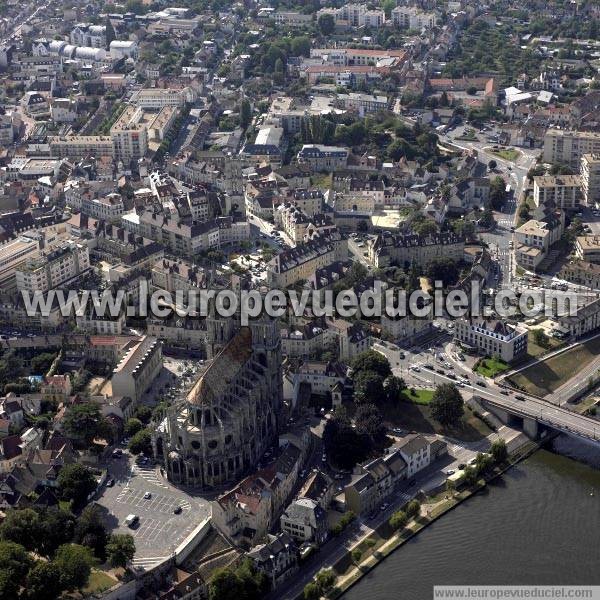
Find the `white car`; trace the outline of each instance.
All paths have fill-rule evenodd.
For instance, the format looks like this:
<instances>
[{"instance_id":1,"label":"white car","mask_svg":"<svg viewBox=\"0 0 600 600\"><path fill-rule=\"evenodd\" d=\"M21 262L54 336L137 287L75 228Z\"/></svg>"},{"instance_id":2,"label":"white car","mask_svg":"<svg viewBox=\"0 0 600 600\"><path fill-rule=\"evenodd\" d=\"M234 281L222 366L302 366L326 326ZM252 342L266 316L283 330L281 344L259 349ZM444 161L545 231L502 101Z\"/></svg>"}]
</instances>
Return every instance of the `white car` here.
<instances>
[{"instance_id":1,"label":"white car","mask_svg":"<svg viewBox=\"0 0 600 600\"><path fill-rule=\"evenodd\" d=\"M143 497L145 499L150 499L152 496L153 495L149 492L146 492Z\"/></svg>"},{"instance_id":2,"label":"white car","mask_svg":"<svg viewBox=\"0 0 600 600\"><path fill-rule=\"evenodd\" d=\"M455 474L456 471L453 469L449 469L446 471L446 475L450 476L451 475Z\"/></svg>"}]
</instances>

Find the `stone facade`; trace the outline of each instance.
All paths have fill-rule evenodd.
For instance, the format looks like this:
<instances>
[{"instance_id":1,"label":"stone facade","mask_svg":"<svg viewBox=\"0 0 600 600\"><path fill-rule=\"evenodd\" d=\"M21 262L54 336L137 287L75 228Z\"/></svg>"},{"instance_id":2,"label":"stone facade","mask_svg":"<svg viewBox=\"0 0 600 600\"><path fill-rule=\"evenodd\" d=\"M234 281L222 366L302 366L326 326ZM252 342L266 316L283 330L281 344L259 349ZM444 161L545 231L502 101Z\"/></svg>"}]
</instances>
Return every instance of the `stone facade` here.
<instances>
[{"instance_id":1,"label":"stone facade","mask_svg":"<svg viewBox=\"0 0 600 600\"><path fill-rule=\"evenodd\" d=\"M248 327L239 327L237 321L233 319L209 319L207 323L207 354L212 361L184 400L170 409L152 437L155 456L164 463L169 479L175 483L209 488L237 481L257 463L267 449L276 443L282 402L282 363L279 333L275 322L269 319L253 321Z\"/></svg>"}]
</instances>

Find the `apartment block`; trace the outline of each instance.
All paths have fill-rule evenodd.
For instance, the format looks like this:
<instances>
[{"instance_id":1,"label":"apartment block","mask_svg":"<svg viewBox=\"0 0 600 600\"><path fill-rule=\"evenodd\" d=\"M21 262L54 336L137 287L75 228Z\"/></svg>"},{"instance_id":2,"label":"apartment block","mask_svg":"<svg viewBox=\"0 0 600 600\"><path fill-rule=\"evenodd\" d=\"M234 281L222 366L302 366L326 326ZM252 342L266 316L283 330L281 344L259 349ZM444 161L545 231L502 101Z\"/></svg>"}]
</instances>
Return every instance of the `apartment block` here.
<instances>
[{"instance_id":1,"label":"apartment block","mask_svg":"<svg viewBox=\"0 0 600 600\"><path fill-rule=\"evenodd\" d=\"M581 158L586 154L600 154L600 133L588 131L571 131L553 128L547 131L544 138L543 157L543 161L549 163L561 163L576 168L580 166Z\"/></svg>"},{"instance_id":2,"label":"apartment block","mask_svg":"<svg viewBox=\"0 0 600 600\"><path fill-rule=\"evenodd\" d=\"M342 169L346 168L349 154L349 149L341 147L311 144L309 145L303 145L302 149L298 152L298 163L301 165L307 165L314 171Z\"/></svg>"},{"instance_id":3,"label":"apartment block","mask_svg":"<svg viewBox=\"0 0 600 600\"><path fill-rule=\"evenodd\" d=\"M15 271L17 288L19 291L26 290L30 292L37 290L44 292L74 280L89 270L90 266L88 245L82 244L77 244L73 242L68 242L60 247L44 254L39 259L29 260Z\"/></svg>"},{"instance_id":4,"label":"apartment block","mask_svg":"<svg viewBox=\"0 0 600 600\"><path fill-rule=\"evenodd\" d=\"M350 483L344 488L346 507L358 515L368 513L379 509L380 504L386 500L395 490L400 482L408 477L408 466L400 451L396 450L382 458L378 458L357 467Z\"/></svg>"},{"instance_id":5,"label":"apartment block","mask_svg":"<svg viewBox=\"0 0 600 600\"><path fill-rule=\"evenodd\" d=\"M393 24L399 27L420 30L424 28L430 29L436 26L437 21L437 17L435 13L422 11L415 7L407 6L396 6L391 12L391 19Z\"/></svg>"},{"instance_id":6,"label":"apartment block","mask_svg":"<svg viewBox=\"0 0 600 600\"><path fill-rule=\"evenodd\" d=\"M600 290L600 265L583 260L573 260L563 266L559 274L560 278L575 284L585 286L595 290Z\"/></svg>"},{"instance_id":7,"label":"apartment block","mask_svg":"<svg viewBox=\"0 0 600 600\"><path fill-rule=\"evenodd\" d=\"M595 154L585 154L582 156L580 168L582 192L585 204L589 206L595 206L595 204L600 203L600 153Z\"/></svg>"},{"instance_id":8,"label":"apartment block","mask_svg":"<svg viewBox=\"0 0 600 600\"><path fill-rule=\"evenodd\" d=\"M88 196L83 199L82 206L82 212L93 218L110 222L115 223L119 222L124 210L123 197L117 193L112 193L103 197L93 198Z\"/></svg>"},{"instance_id":9,"label":"apartment block","mask_svg":"<svg viewBox=\"0 0 600 600\"><path fill-rule=\"evenodd\" d=\"M537 206L552 204L556 207L565 210L575 211L579 210L583 198L582 189L582 178L578 175L563 175L559 176L542 176L534 177L534 201Z\"/></svg>"},{"instance_id":10,"label":"apartment block","mask_svg":"<svg viewBox=\"0 0 600 600\"><path fill-rule=\"evenodd\" d=\"M20 237L0 246L0 290L6 292L16 290L16 273L18 269L28 262L40 257L39 242L33 239L24 237Z\"/></svg>"},{"instance_id":11,"label":"apartment block","mask_svg":"<svg viewBox=\"0 0 600 600\"><path fill-rule=\"evenodd\" d=\"M528 332L524 327L512 325L504 321L498 320L473 319L470 321L466 319L458 319L455 323L455 339L464 346L474 349L485 356L497 356L506 362L510 362L527 351Z\"/></svg>"},{"instance_id":12,"label":"apartment block","mask_svg":"<svg viewBox=\"0 0 600 600\"><path fill-rule=\"evenodd\" d=\"M91 135L87 136L73 135L65 136L50 136L48 139L51 156L61 158L83 158L89 156L93 156L98 159L104 157L113 157L113 142L111 136L97 136Z\"/></svg>"},{"instance_id":13,"label":"apartment block","mask_svg":"<svg viewBox=\"0 0 600 600\"><path fill-rule=\"evenodd\" d=\"M393 234L389 232L384 232L368 244L368 258L377 267L388 266L392 264L403 265L407 263L414 263L420 265L425 265L437 258L447 258L457 261L462 260L465 244L465 237L452 233L444 233L427 236L422 236L415 234Z\"/></svg>"},{"instance_id":14,"label":"apartment block","mask_svg":"<svg viewBox=\"0 0 600 600\"><path fill-rule=\"evenodd\" d=\"M149 336L143 336L142 338L131 344L117 366L114 369L111 381L113 396L129 396L134 402L138 402L158 375L162 367L162 345L156 338Z\"/></svg>"},{"instance_id":15,"label":"apartment block","mask_svg":"<svg viewBox=\"0 0 600 600\"><path fill-rule=\"evenodd\" d=\"M575 253L578 258L585 261L596 264L600 264L600 236L594 235L587 236L578 236L575 245Z\"/></svg>"},{"instance_id":16,"label":"apartment block","mask_svg":"<svg viewBox=\"0 0 600 600\"><path fill-rule=\"evenodd\" d=\"M273 258L268 264L267 279L270 287L282 289L303 280L307 280L316 270L327 266L337 261L346 260L348 252L347 247L347 241L336 231L335 234L327 237L318 237L295 248L286 250Z\"/></svg>"}]
</instances>

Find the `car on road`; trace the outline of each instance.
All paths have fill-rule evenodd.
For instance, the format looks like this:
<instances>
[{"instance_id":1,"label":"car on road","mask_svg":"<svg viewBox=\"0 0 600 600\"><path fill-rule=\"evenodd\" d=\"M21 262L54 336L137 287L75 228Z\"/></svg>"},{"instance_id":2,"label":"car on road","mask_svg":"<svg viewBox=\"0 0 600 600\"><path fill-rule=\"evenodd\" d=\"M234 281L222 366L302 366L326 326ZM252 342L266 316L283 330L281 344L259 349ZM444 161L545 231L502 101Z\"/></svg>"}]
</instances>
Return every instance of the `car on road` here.
<instances>
[{"instance_id":1,"label":"car on road","mask_svg":"<svg viewBox=\"0 0 600 600\"><path fill-rule=\"evenodd\" d=\"M504 389L500 389L499 392L501 394L508 396L509 394L509 392L508 391Z\"/></svg>"},{"instance_id":2,"label":"car on road","mask_svg":"<svg viewBox=\"0 0 600 600\"><path fill-rule=\"evenodd\" d=\"M181 514L182 510L183 510L181 506L176 506L173 511L174 514Z\"/></svg>"},{"instance_id":3,"label":"car on road","mask_svg":"<svg viewBox=\"0 0 600 600\"><path fill-rule=\"evenodd\" d=\"M485 381L479 380L477 382L476 380L476 385L480 386L481 387L487 387L487 385Z\"/></svg>"},{"instance_id":4,"label":"car on road","mask_svg":"<svg viewBox=\"0 0 600 600\"><path fill-rule=\"evenodd\" d=\"M515 395L515 399L520 401L524 401L527 399L522 395Z\"/></svg>"},{"instance_id":5,"label":"car on road","mask_svg":"<svg viewBox=\"0 0 600 600\"><path fill-rule=\"evenodd\" d=\"M145 499L151 499L152 495L150 492L145 492L144 496L142 497Z\"/></svg>"}]
</instances>

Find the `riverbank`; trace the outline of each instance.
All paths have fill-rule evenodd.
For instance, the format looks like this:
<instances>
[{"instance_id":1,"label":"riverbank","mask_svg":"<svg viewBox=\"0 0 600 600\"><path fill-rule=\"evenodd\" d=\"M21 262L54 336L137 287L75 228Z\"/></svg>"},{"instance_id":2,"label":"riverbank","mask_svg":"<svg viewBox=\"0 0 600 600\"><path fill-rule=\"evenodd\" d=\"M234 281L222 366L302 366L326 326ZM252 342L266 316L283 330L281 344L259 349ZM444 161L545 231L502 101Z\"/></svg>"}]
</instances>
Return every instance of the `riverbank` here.
<instances>
[{"instance_id":1,"label":"riverbank","mask_svg":"<svg viewBox=\"0 0 600 600\"><path fill-rule=\"evenodd\" d=\"M421 514L397 532L393 532L387 522L349 548L347 553L333 565L332 570L336 577L334 587L328 592L327 597L333 599L343 595L395 551L443 516L483 489L492 481L532 454L540 448L542 443L527 441L511 454L505 463L496 467L484 478L479 479L475 485L460 491L439 490L437 494L426 496L421 494Z\"/></svg>"}]
</instances>

